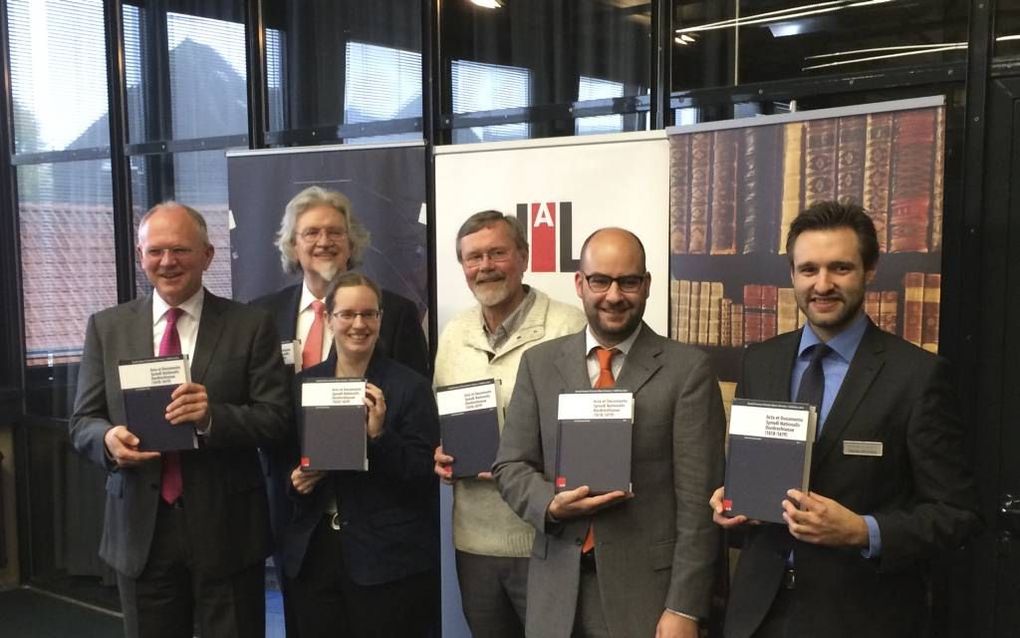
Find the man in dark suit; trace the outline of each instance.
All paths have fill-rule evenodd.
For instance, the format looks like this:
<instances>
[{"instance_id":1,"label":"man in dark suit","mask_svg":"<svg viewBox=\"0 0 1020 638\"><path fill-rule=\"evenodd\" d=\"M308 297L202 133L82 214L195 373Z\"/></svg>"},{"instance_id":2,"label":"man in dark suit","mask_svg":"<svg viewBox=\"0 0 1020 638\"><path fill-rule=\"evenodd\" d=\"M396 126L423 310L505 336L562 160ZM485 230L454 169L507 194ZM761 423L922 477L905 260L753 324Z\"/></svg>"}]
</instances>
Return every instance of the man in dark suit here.
<instances>
[{"instance_id":1,"label":"man in dark suit","mask_svg":"<svg viewBox=\"0 0 1020 638\"><path fill-rule=\"evenodd\" d=\"M538 530L530 560L526 625L528 637L609 636L697 637L699 620L707 617L719 536L703 503L722 476L724 416L718 383L703 352L656 335L641 319L651 283L641 242L629 231L612 228L597 231L584 242L575 284L589 323L585 331L533 346L522 358L494 469L499 491L513 510ZM554 489L559 394L594 387L625 388L633 393L635 405L632 460L632 494L620 492L591 496L587 486L557 493Z\"/></svg>"},{"instance_id":2,"label":"man in dark suit","mask_svg":"<svg viewBox=\"0 0 1020 638\"><path fill-rule=\"evenodd\" d=\"M331 282L338 275L358 265L362 254L369 244L368 232L354 219L351 202L344 194L312 185L298 193L287 204L277 237L282 267L286 273L302 273L302 281L255 300L251 303L268 311L274 319L278 333L284 342L299 341L301 347L292 353L304 369L313 366L326 359L332 349L333 337L325 311L324 297ZM383 289L381 299L382 317L377 348L381 355L394 359L429 377L429 351L423 335L416 305L402 296ZM293 505L287 495L291 466L288 450L278 447L263 450L274 536L279 542L283 530L293 517ZM278 552L273 555L284 605L286 631L290 638L296 638L297 631L281 565L282 558Z\"/></svg>"},{"instance_id":3,"label":"man in dark suit","mask_svg":"<svg viewBox=\"0 0 1020 638\"><path fill-rule=\"evenodd\" d=\"M722 487L710 499L716 522L726 528L741 528L746 538L732 583L724 634L730 638L827 636L914 637L922 635L927 608L926 562L939 552L960 546L979 526L974 488L965 453L964 428L958 411L946 361L876 327L861 310L866 288L875 275L879 249L874 224L860 206L823 202L808 208L792 222L786 242L797 305L807 318L807 327L747 348L738 394L745 398L810 402L818 407L820 432L813 452L809 494L791 488L781 506L786 525L767 524L747 525L746 516L724 517Z\"/></svg>"},{"instance_id":4,"label":"man in dark suit","mask_svg":"<svg viewBox=\"0 0 1020 638\"><path fill-rule=\"evenodd\" d=\"M202 636L261 636L264 631L263 563L270 550L267 502L256 448L286 439L289 428L289 403L277 334L267 314L206 292L201 279L214 256L202 215L189 208L170 201L156 206L143 217L138 230L138 257L154 289L153 295L101 311L89 319L70 431L71 443L80 452L108 470L105 522L99 555L116 570L127 636L191 637L196 623ZM126 418L118 376L118 361L178 353L190 356L191 382L177 386L166 409L167 420L181 427L195 426L199 448L177 453L142 452Z\"/></svg>"}]
</instances>

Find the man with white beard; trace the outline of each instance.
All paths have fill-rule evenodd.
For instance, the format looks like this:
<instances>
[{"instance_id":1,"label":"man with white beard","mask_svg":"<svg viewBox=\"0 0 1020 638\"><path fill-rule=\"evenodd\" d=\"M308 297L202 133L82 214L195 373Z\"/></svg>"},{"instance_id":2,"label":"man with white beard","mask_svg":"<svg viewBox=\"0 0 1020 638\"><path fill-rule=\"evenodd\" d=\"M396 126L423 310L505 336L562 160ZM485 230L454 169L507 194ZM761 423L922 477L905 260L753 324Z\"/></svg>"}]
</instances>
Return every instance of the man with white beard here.
<instances>
[{"instance_id":1,"label":"man with white beard","mask_svg":"<svg viewBox=\"0 0 1020 638\"><path fill-rule=\"evenodd\" d=\"M509 405L521 357L528 348L544 341L581 330L586 320L578 308L554 301L536 289L521 283L528 260L528 245L524 230L516 218L489 209L470 216L461 227L456 238L456 253L467 283L479 304L461 312L446 325L440 338L435 365L434 381L437 387L490 378L499 379L501 406ZM454 487L453 537L463 610L473 635L494 638L524 637L528 560L534 538L534 529L520 519L502 500L488 471L474 478L456 480ZM435 471L444 481L451 482L453 458L438 448L435 453Z\"/></svg>"},{"instance_id":2,"label":"man with white beard","mask_svg":"<svg viewBox=\"0 0 1020 638\"><path fill-rule=\"evenodd\" d=\"M311 185L294 196L286 206L277 239L283 270L288 273L301 273L303 281L255 300L251 304L267 309L274 319L279 336L285 342L300 340L300 350L294 353L295 358L300 357L303 369L318 364L328 356L334 340L325 311L324 297L331 282L337 275L358 265L362 254L369 244L369 232L354 219L350 200L341 193ZM382 289L381 302L382 315L376 352L390 357L424 375L429 376L429 354L416 306L411 300ZM286 491L291 471L284 450L263 450L273 530L275 538L290 520L292 506ZM285 615L288 638L295 638L296 632L286 596L283 590Z\"/></svg>"}]
</instances>

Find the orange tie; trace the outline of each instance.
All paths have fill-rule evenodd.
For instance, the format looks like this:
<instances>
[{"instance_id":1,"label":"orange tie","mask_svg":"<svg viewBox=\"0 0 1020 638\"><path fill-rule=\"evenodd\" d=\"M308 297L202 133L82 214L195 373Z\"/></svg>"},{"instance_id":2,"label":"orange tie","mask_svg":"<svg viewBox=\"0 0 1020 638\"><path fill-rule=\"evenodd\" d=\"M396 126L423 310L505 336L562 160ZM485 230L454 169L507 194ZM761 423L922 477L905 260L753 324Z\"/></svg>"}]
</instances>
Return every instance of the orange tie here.
<instances>
[{"instance_id":1,"label":"orange tie","mask_svg":"<svg viewBox=\"0 0 1020 638\"><path fill-rule=\"evenodd\" d=\"M302 369L307 369L321 362L324 334L324 326L325 306L322 301L314 300L311 305L315 315L314 320L305 341L302 353Z\"/></svg>"},{"instance_id":2,"label":"orange tie","mask_svg":"<svg viewBox=\"0 0 1020 638\"><path fill-rule=\"evenodd\" d=\"M596 389L605 389L615 387L615 379L612 370L612 358L619 352L616 348L610 349L598 347L595 352L599 365L599 374L593 387ZM593 526L590 522L586 535L582 545L582 553L587 553L593 550L595 546L595 535Z\"/></svg>"}]
</instances>

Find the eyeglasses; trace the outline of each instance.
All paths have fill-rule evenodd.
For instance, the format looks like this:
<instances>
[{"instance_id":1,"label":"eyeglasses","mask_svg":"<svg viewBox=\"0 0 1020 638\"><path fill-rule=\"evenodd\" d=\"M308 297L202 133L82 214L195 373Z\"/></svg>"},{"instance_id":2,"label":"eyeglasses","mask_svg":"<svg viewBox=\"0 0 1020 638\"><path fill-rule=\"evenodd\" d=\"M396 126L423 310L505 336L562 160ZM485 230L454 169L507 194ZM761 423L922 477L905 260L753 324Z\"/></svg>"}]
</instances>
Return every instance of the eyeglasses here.
<instances>
[{"instance_id":1,"label":"eyeglasses","mask_svg":"<svg viewBox=\"0 0 1020 638\"><path fill-rule=\"evenodd\" d=\"M168 254L175 259L185 259L194 253L194 249L186 247L174 247L170 248L148 248L144 249L143 253L147 259L154 260L162 260L164 255Z\"/></svg>"},{"instance_id":2,"label":"eyeglasses","mask_svg":"<svg viewBox=\"0 0 1020 638\"><path fill-rule=\"evenodd\" d=\"M325 233L328 240L333 241L339 241L348 235L347 229L336 227L319 228L315 227L309 227L299 232L298 235L303 241L310 243L316 241Z\"/></svg>"},{"instance_id":3,"label":"eyeglasses","mask_svg":"<svg viewBox=\"0 0 1020 638\"><path fill-rule=\"evenodd\" d=\"M627 293L639 292L648 274L636 275L626 275L619 277L612 277L601 274L587 274L582 272L582 274L592 292L599 293L607 292L615 281L621 291Z\"/></svg>"},{"instance_id":4,"label":"eyeglasses","mask_svg":"<svg viewBox=\"0 0 1020 638\"><path fill-rule=\"evenodd\" d=\"M463 257L463 263L470 267L477 267L481 265L486 257L492 262L497 263L507 262L512 257L512 250L505 248L497 248L487 251L470 253Z\"/></svg>"},{"instance_id":5,"label":"eyeglasses","mask_svg":"<svg viewBox=\"0 0 1020 638\"><path fill-rule=\"evenodd\" d=\"M349 323L360 317L364 322L369 323L377 321L382 317L382 310L376 309L371 310L358 311L348 310L339 310L332 313L331 316L341 322Z\"/></svg>"}]
</instances>

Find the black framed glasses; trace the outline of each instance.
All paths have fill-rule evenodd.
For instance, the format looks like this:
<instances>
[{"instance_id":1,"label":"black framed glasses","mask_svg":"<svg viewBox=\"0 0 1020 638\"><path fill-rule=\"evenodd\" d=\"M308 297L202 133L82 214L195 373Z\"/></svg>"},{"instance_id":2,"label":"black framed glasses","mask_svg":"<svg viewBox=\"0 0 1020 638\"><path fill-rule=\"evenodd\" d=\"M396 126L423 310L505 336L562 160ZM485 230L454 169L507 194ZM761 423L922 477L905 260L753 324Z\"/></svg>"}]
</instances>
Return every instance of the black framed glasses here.
<instances>
[{"instance_id":1,"label":"black framed glasses","mask_svg":"<svg viewBox=\"0 0 1020 638\"><path fill-rule=\"evenodd\" d=\"M603 293L608 291L615 281L621 291L627 293L639 292L647 276L647 273L643 274L624 275L619 277L612 277L597 273L589 274L581 272L592 292L599 293Z\"/></svg>"}]
</instances>

